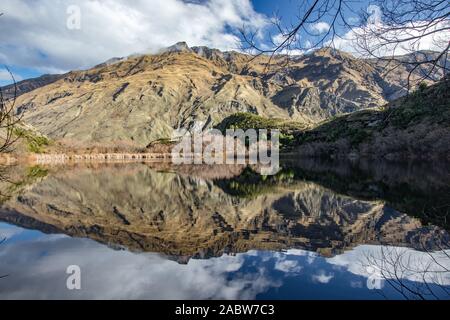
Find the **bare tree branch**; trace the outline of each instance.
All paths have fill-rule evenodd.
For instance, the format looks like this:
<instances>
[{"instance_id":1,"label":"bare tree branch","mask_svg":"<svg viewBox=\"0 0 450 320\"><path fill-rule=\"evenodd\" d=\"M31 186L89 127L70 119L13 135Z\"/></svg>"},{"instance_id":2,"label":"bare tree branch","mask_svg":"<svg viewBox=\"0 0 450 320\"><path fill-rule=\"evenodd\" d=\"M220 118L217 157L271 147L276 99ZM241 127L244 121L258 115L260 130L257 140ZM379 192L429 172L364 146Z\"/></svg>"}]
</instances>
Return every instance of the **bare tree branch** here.
<instances>
[{"instance_id":1,"label":"bare tree branch","mask_svg":"<svg viewBox=\"0 0 450 320\"><path fill-rule=\"evenodd\" d=\"M442 255L446 251L431 251L426 245L422 243L423 251L430 258L426 259L422 256L416 256L416 253L402 248L387 247L381 246L378 252L366 252L362 261L362 266L377 271L380 278L386 282L391 288L402 296L406 300L416 299L423 300L433 299L437 300L450 297L450 292L447 285L443 280L448 278L449 272L448 268L443 265L443 262L450 263L450 260L446 260L438 261L436 257L440 255L442 259L449 258ZM437 247L434 245L428 244L428 246ZM437 293L441 290L441 294ZM438 241L443 241L444 238ZM380 292L383 289L379 288Z\"/></svg>"},{"instance_id":2,"label":"bare tree branch","mask_svg":"<svg viewBox=\"0 0 450 320\"><path fill-rule=\"evenodd\" d=\"M442 0L375 0L371 2L373 10L356 12L352 9L353 0L308 0L299 2L299 14L295 23L287 24L281 17L275 16L272 20L273 28L278 34L274 37L269 33L268 40L259 42L259 31L251 31L243 27L241 31L241 49L252 54L254 59L263 55L268 56L266 67L270 67L275 59L277 63L283 62L283 68L288 64L290 54L327 47L336 48L336 40L350 41L356 52L365 58L370 59L387 74L399 69L406 70L407 77L404 81L404 86L408 91L424 81L435 82L444 78L450 71L449 55L450 39L450 2ZM420 49L432 39L437 52L425 52ZM313 28L318 22L322 22L324 26L328 26L328 30L316 33ZM357 23L350 23L356 14L360 17ZM347 34L351 35L352 39L344 38Z\"/></svg>"},{"instance_id":3,"label":"bare tree branch","mask_svg":"<svg viewBox=\"0 0 450 320\"><path fill-rule=\"evenodd\" d=\"M11 146L20 138L14 135L14 130L16 126L20 121L22 117L18 117L15 113L15 105L17 94L17 87L16 82L14 76L7 66L5 68L9 74L12 80L14 88L12 96L8 97L4 95L2 88L0 86L0 154L11 150Z\"/></svg>"}]
</instances>

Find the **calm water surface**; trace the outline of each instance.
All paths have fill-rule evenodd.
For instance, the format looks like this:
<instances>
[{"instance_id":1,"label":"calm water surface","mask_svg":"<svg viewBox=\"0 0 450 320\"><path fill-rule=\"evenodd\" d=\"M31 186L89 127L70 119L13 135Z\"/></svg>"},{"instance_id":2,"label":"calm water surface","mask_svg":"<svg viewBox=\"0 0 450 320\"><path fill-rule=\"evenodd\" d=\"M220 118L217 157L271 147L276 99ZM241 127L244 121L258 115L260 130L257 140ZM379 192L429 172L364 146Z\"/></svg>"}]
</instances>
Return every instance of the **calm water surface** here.
<instances>
[{"instance_id":1,"label":"calm water surface","mask_svg":"<svg viewBox=\"0 0 450 320\"><path fill-rule=\"evenodd\" d=\"M284 160L282 172L272 178L258 175L258 168L217 166L173 167L166 164L128 164L13 167L3 169L1 186L0 237L6 239L0 246L0 278L0 299L245 299L450 299L450 250L448 214L450 210L450 178L447 166L421 164L355 163L335 163L312 161ZM78 265L81 270L81 290L67 290L67 266Z\"/></svg>"}]
</instances>

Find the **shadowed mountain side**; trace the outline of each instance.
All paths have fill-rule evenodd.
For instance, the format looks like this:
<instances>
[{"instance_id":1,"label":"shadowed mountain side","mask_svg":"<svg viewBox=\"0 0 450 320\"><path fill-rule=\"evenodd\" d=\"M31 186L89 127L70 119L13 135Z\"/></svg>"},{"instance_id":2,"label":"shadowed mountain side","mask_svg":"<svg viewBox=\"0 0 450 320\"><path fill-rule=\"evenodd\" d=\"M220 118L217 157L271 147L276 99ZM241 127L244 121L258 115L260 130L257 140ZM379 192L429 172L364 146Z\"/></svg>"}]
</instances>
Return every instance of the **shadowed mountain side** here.
<instances>
[{"instance_id":1,"label":"shadowed mountain side","mask_svg":"<svg viewBox=\"0 0 450 320\"><path fill-rule=\"evenodd\" d=\"M413 162L408 165L385 162L372 163L364 161L360 161L353 165L348 162L343 162L346 170L341 172L333 161L327 165L322 164L309 166L305 163L313 164L311 160L296 164L304 169L302 177L316 182L339 193L367 200L373 200L382 199L389 206L401 212L406 212L410 215L419 218L423 224L432 224L450 231L450 222L448 218L450 214L450 175L448 168L450 164L446 162Z\"/></svg>"},{"instance_id":2,"label":"shadowed mountain side","mask_svg":"<svg viewBox=\"0 0 450 320\"><path fill-rule=\"evenodd\" d=\"M450 78L430 87L423 85L416 91L385 106L384 110L365 110L342 116L324 123L314 129L299 133L295 138L292 144L303 156L321 156L345 158L351 157L366 157L393 160L418 159L450 159Z\"/></svg>"},{"instance_id":3,"label":"shadowed mountain side","mask_svg":"<svg viewBox=\"0 0 450 320\"><path fill-rule=\"evenodd\" d=\"M123 246L132 250L158 252L174 257L182 263L193 257L204 258L230 253L244 252L252 249L275 250L298 248L316 251L326 256L331 256L360 244L386 244L400 246L407 245L422 249L428 238L440 232L436 227L422 227L420 221L386 207L382 201L364 201L337 194L312 182L298 181L278 186L269 193L249 198L242 198L225 193L211 181L169 173L156 172L143 165L126 166L120 171L114 168L93 169L89 168L55 172L23 190L6 202L1 211L0 219L25 227L43 229L44 233L57 230L74 237L87 237L115 247Z\"/></svg>"},{"instance_id":4,"label":"shadowed mountain side","mask_svg":"<svg viewBox=\"0 0 450 320\"><path fill-rule=\"evenodd\" d=\"M3 93L6 98L14 97L14 95L19 96L39 88L50 84L55 82L64 77L64 75L57 74L55 75L43 75L39 77L23 80L16 83L16 85L13 84L5 86L1 88Z\"/></svg>"}]
</instances>

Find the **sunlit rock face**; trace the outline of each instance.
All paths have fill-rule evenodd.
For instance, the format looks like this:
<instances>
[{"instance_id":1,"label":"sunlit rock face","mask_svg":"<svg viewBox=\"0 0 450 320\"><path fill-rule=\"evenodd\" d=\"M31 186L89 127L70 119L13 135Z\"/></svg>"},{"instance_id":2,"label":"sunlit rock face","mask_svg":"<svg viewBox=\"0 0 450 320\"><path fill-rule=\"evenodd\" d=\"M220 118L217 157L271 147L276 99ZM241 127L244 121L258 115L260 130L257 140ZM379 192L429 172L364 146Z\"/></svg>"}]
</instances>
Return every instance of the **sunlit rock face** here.
<instances>
[{"instance_id":1,"label":"sunlit rock face","mask_svg":"<svg viewBox=\"0 0 450 320\"><path fill-rule=\"evenodd\" d=\"M423 227L420 221L390 208L382 201L365 201L338 194L313 182L299 181L284 177L257 192L237 194L229 191L231 185L237 190L248 190L243 187L236 186L238 180L225 173L210 179L197 175L169 172L159 172L145 165L135 165L92 168L82 167L67 170L52 169L49 174L34 181L5 202L0 212L0 220L49 233L62 233L77 237L87 237L117 248L124 247L134 251L157 252L172 256L180 262L186 262L193 258L205 258L255 249L264 250L278 250L294 248L315 251L325 256L332 256L360 244L385 244L421 248L428 238L438 231L435 227ZM205 176L212 176L205 168ZM229 170L247 170L241 167Z\"/></svg>"},{"instance_id":2,"label":"sunlit rock face","mask_svg":"<svg viewBox=\"0 0 450 320\"><path fill-rule=\"evenodd\" d=\"M382 71L371 61L364 60L336 50L324 49L293 59L288 69L275 66L267 71L268 57L262 56L256 59L242 53L221 51L204 47L189 48L186 43L180 43L154 55L140 55L119 59L112 59L89 70L75 71L43 81L31 81L34 86L22 91L16 102L17 112L23 116L23 120L41 133L70 147L92 143L144 147L156 139L167 138L178 128L191 129L200 123L206 126L219 123L229 115L239 112L250 112L261 116L292 120L308 126L341 114L382 106L396 95L405 95L401 79L409 74L400 67L396 71L401 77L382 77ZM281 57L275 57L274 63L280 62Z\"/></svg>"}]
</instances>

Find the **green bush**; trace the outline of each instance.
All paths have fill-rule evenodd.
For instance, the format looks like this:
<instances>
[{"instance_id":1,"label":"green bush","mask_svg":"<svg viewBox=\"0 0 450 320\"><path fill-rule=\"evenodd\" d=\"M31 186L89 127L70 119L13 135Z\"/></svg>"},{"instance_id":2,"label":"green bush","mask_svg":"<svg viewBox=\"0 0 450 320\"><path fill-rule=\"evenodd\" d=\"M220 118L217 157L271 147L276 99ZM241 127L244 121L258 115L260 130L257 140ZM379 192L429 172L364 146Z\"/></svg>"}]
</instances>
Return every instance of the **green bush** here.
<instances>
[{"instance_id":1,"label":"green bush","mask_svg":"<svg viewBox=\"0 0 450 320\"><path fill-rule=\"evenodd\" d=\"M420 92L424 92L428 87L427 83L423 82L421 82L418 87L418 89Z\"/></svg>"},{"instance_id":2,"label":"green bush","mask_svg":"<svg viewBox=\"0 0 450 320\"><path fill-rule=\"evenodd\" d=\"M45 147L49 146L51 141L47 138L43 136L38 135L34 132L33 131L18 127L14 129L14 133L19 139L23 139L25 140L27 145L28 151L35 153L41 153L45 152Z\"/></svg>"},{"instance_id":3,"label":"green bush","mask_svg":"<svg viewBox=\"0 0 450 320\"><path fill-rule=\"evenodd\" d=\"M240 129L245 131L251 129L259 130L263 129L272 130L280 130L280 144L283 149L293 145L296 141L294 133L303 130L304 126L300 123L292 121L287 121L282 119L266 118L250 113L236 113L224 119L221 123L216 126L224 135L228 129L233 129L235 130Z\"/></svg>"},{"instance_id":4,"label":"green bush","mask_svg":"<svg viewBox=\"0 0 450 320\"><path fill-rule=\"evenodd\" d=\"M28 180L29 179L33 180L46 177L48 174L48 170L42 167L38 166L35 166L27 168L27 172L26 176Z\"/></svg>"}]
</instances>

